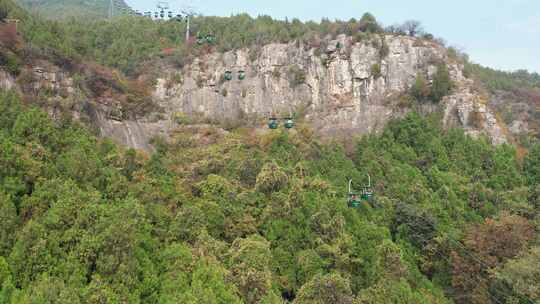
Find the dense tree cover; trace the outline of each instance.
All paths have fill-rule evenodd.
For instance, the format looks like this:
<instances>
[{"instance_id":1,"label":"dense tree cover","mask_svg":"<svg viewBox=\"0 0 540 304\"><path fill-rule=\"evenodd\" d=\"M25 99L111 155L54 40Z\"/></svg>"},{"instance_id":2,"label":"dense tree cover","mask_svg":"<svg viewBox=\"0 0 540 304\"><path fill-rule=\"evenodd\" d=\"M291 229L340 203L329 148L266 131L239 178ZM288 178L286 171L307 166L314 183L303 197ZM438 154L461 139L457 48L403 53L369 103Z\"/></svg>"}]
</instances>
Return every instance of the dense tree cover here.
<instances>
[{"instance_id":1,"label":"dense tree cover","mask_svg":"<svg viewBox=\"0 0 540 304\"><path fill-rule=\"evenodd\" d=\"M26 18L28 17L26 12L19 6L14 2L11 0L0 0L0 15L4 17L0 19L1 20L2 20L6 18L20 18L18 19Z\"/></svg>"},{"instance_id":2,"label":"dense tree cover","mask_svg":"<svg viewBox=\"0 0 540 304\"><path fill-rule=\"evenodd\" d=\"M465 66L465 73L478 77L487 88L493 91L500 90L504 90L508 91L520 89L540 89L540 74L533 72L531 73L526 70L519 70L512 72L501 71L482 66L478 64L467 62Z\"/></svg>"},{"instance_id":3,"label":"dense tree cover","mask_svg":"<svg viewBox=\"0 0 540 304\"><path fill-rule=\"evenodd\" d=\"M120 16L110 20L104 20L100 18L69 18L59 21L48 20L22 12L11 0L0 0L1 6L10 7L12 16L22 19L21 31L31 50L45 56L60 55L69 59L82 59L95 61L101 64L119 69L127 73L141 72L141 68L164 55L171 55L173 61L180 65L190 60L191 57L209 51L209 46L199 46L192 41L186 42L184 36L186 24L183 20L154 21L148 18L129 16ZM354 19L346 21L324 19L319 22L302 22L298 19L286 20L277 20L265 15L254 18L244 14L227 17L197 16L192 19L191 32L193 39L198 33L203 35L212 34L217 38L213 49L224 51L246 47L256 48L272 42L304 41L308 47L321 47L321 39L327 36L334 37L338 34L354 35L358 39L369 39L369 35L382 32L382 28L373 15L365 13L360 20ZM47 5L54 6L54 2Z\"/></svg>"},{"instance_id":4,"label":"dense tree cover","mask_svg":"<svg viewBox=\"0 0 540 304\"><path fill-rule=\"evenodd\" d=\"M143 63L161 56L163 49L174 49L173 54L179 64L186 61L191 56L207 51L207 47L194 45L188 48L184 36L186 24L177 20L163 21L155 21L141 17L121 17L111 20L71 19L61 22L44 21L33 17L22 27L26 40L38 46L61 50L65 55L92 59L102 64L118 68L128 73L132 72ZM319 23L311 22L304 23L297 19L281 21L265 16L253 18L246 14L227 17L195 17L192 21L192 36L198 34L213 34L218 38L213 47L219 51L225 51L245 47L260 46L273 42L288 42L296 40L303 40L315 46L320 41L319 37L341 33L352 35L359 32L362 27L368 32L379 30L376 21L360 22L354 19L346 22L324 20Z\"/></svg>"},{"instance_id":5,"label":"dense tree cover","mask_svg":"<svg viewBox=\"0 0 540 304\"><path fill-rule=\"evenodd\" d=\"M539 212L538 146L521 166L511 146L493 147L485 139L474 140L457 129L443 132L434 119L412 114L389 125L382 134L364 137L356 142L357 149L349 156L339 143L321 144L304 125L290 131L271 131L261 136L242 129L224 135L211 129L179 132L170 143L155 140L157 151L149 156L96 138L69 120L53 122L42 111L22 106L14 93L2 93L0 100L0 217L0 303L417 303L527 303L540 301L537 280ZM347 177L359 185L365 183L368 171L373 178L376 201L357 210L346 206Z\"/></svg>"},{"instance_id":6,"label":"dense tree cover","mask_svg":"<svg viewBox=\"0 0 540 304\"><path fill-rule=\"evenodd\" d=\"M156 139L157 152L150 156L97 139L68 119L52 123L44 112L23 107L13 93L2 93L0 100L0 303L438 303L527 303L539 301L537 264L540 199L540 145L533 145L521 164L511 146L492 147L485 139L473 140L459 130L442 131L436 120L412 114L389 125L381 135L368 136L356 142L357 149L348 155L339 143L320 144L306 127L257 135L241 129L224 136L210 128L197 132L207 144L199 144L190 132L179 132L170 144ZM29 44L19 56L34 52L60 60L86 58L132 73L161 54L164 48L174 48L180 63L209 49L205 47L186 48L183 38L184 24L176 21L156 22L143 18L123 17L112 21L88 20L47 21L29 17L5 0L0 0L10 15L23 18L22 32ZM316 48L322 35L376 33L382 30L372 15L366 14L359 20L329 22L276 21L266 16L196 17L194 32L217 34L217 50L299 39ZM452 87L446 66L440 66L431 86L420 74L410 93L417 99L439 101ZM345 202L346 180L352 177L357 184L365 183L368 171L375 182L376 201L357 210L348 209ZM534 73L518 77L534 87ZM416 24L407 34L418 35ZM295 82L303 81L301 73L296 73Z\"/></svg>"}]
</instances>

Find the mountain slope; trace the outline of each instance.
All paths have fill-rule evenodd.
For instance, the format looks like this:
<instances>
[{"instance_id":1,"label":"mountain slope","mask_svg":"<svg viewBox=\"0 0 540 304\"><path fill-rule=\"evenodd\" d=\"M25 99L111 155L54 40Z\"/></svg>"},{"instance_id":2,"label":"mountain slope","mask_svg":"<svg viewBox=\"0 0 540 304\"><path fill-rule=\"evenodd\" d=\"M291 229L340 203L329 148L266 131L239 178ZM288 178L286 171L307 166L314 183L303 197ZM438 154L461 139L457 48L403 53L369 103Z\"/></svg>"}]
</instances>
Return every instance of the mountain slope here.
<instances>
[{"instance_id":1,"label":"mountain slope","mask_svg":"<svg viewBox=\"0 0 540 304\"><path fill-rule=\"evenodd\" d=\"M195 125L208 122L218 124L228 129L241 127L262 128L270 116L289 117L311 124L324 137L353 136L381 131L391 119L401 117L413 110L429 113L440 113L446 127L461 126L474 136L487 135L495 145L508 141L503 124L485 101L487 97L473 87L472 81L461 74L462 66L447 57L445 48L433 42L404 36L376 35L370 40L356 42L350 37L341 34L337 40L329 39L322 55L317 55L317 49L295 44L269 44L257 49L244 49L222 53L213 51L201 55L182 67L161 63L156 79L145 73L137 80L150 84L145 91L147 99L153 107L142 106L127 94L122 98L115 97L114 91L122 92L122 85L109 91L106 84L95 86L94 75L88 75L84 81L89 87L74 84L78 74L54 64L28 65L21 74L28 84L21 89L31 97L49 91L45 104L53 105L47 112L59 114L62 110L58 105L74 105L68 110L77 112L77 117L86 117L101 133L131 147L147 149L152 138L156 136L168 136L186 125ZM72 102L83 90L98 98L90 101L93 111L88 111L88 100ZM420 89L426 96L413 96L409 87L424 78L426 84ZM448 88L438 100L432 100L431 93L439 86ZM380 55L381 46L375 46L373 42L383 40L388 52L384 57ZM235 77L229 81L223 78L228 70ZM121 79L117 73L111 73L109 79ZM246 78L240 79L240 71L244 71ZM334 47L338 44L344 45L340 50ZM67 96L61 92L74 92Z\"/></svg>"},{"instance_id":2,"label":"mountain slope","mask_svg":"<svg viewBox=\"0 0 540 304\"><path fill-rule=\"evenodd\" d=\"M321 38L316 36L288 43L270 43L222 52L216 46L180 45L162 58L150 59L151 69L139 68L139 80L152 85L144 90L143 98L135 98L126 89L126 80L108 90L107 85L123 78L119 73L110 71L106 82L96 86L96 80L101 81L103 73L85 75L86 85L75 85L80 76L78 71L68 70L74 64L53 55L50 63L42 61L29 62L21 70L22 92L45 105L52 105L47 112L59 114L62 109L57 105L72 105L69 111L93 123L103 136L110 136L131 147L147 149L153 136L167 136L185 124L218 123L226 128L246 126L260 128L270 116L290 116L309 123L317 129L319 135L331 137L337 134L357 135L380 131L389 121L415 109L427 113L438 112L444 114L444 126L461 126L474 136L485 134L496 144L506 142L508 138L500 121L483 100L487 99L462 74L463 65L448 56L446 48L432 39L397 34L377 33L362 33L356 36L340 35ZM133 53L135 48L125 49L126 40L133 42L149 32L136 35L130 31L133 27L155 29L156 25L144 18L128 18L124 20L103 23L104 33L118 31L117 25L127 26L116 40L111 40L110 35L88 40L91 44L81 47L86 41L83 28L75 22L69 23L65 34L51 35L45 25L32 33L30 27L23 30L33 43L48 44L52 41L69 53L86 48L93 54L105 54L119 62L124 59L142 58ZM81 33L76 40L69 31L78 27ZM160 23L160 27L175 29L176 23ZM283 25L278 22L261 33L263 36L275 26L279 28ZM417 95L410 88L418 83L422 84ZM230 80L224 79L228 71L235 77ZM83 99L89 93L97 99ZM187 117L179 125L177 117ZM115 95L115 91L123 94L121 98ZM118 52L121 56L109 56ZM240 79L242 71L245 77Z\"/></svg>"},{"instance_id":3,"label":"mountain slope","mask_svg":"<svg viewBox=\"0 0 540 304\"><path fill-rule=\"evenodd\" d=\"M527 135L540 139L540 75L537 73L532 73L522 70L511 72L498 71L478 65L469 63L465 67L465 72L476 78L489 92L494 97L490 100L490 104L499 112L512 133L519 135L522 143L526 145L528 140Z\"/></svg>"},{"instance_id":4,"label":"mountain slope","mask_svg":"<svg viewBox=\"0 0 540 304\"><path fill-rule=\"evenodd\" d=\"M102 18L105 18L109 16L109 12L110 0L15 0L18 4L30 11L51 19L63 19L73 17ZM126 4L124 0L114 0L114 12L115 16L125 14L131 11L130 7Z\"/></svg>"},{"instance_id":5,"label":"mountain slope","mask_svg":"<svg viewBox=\"0 0 540 304\"><path fill-rule=\"evenodd\" d=\"M466 136L460 128L444 131L436 121L414 114L390 123L381 134L353 142L355 148L348 156L339 143L323 144L315 139L307 126L288 132L279 130L264 134L243 131L224 133L209 126L178 131L170 144L160 142L158 151L150 157L99 139L68 120L52 121L46 112L22 106L15 95L0 93L0 256L0 303L199 303L344 304L459 303L534 303L540 296L534 288L539 269L538 240L533 237L539 228L540 145L526 160L528 166L520 166L510 145L495 146ZM374 198L357 209L347 207L347 178L352 178L357 192L367 183L367 173L371 174Z\"/></svg>"},{"instance_id":6,"label":"mountain slope","mask_svg":"<svg viewBox=\"0 0 540 304\"><path fill-rule=\"evenodd\" d=\"M41 47L51 62L96 61L156 84L151 93L155 105L164 109L157 113L138 113L152 120L152 126L147 124L148 119L127 122L125 131L113 134L105 130L117 130L107 121L98 127L107 135L124 137L121 142L138 147L146 146L156 130L173 131L175 114L196 117L190 121L236 122L237 126L248 123L241 116L254 120L274 115L302 116L313 123L323 133L332 135L339 131L369 132L381 129L390 118L397 117L414 108L429 112L438 111L444 114L445 124L463 126L473 135L487 134L496 144L508 141L511 135L520 135L536 127L534 121L536 106L529 104L526 116L519 115L519 121L512 121L508 115L500 115L492 109L497 108L501 113L509 112L500 104L511 104L505 96L480 89L483 82L490 86L482 69L476 68L440 44L429 35L411 37L401 32L385 32L375 26L376 32L368 31L365 19L333 22L309 23L281 21L265 16L253 18L245 14L228 18L214 17L198 17L193 20L193 30L202 33L213 33L217 39L212 45L199 45L181 40L185 24L177 22L154 22L145 18L119 18L112 21L94 20L73 21L52 25L36 17L22 22L21 28L24 38L29 44ZM74 75L62 71L63 67L53 63L49 70L59 70L48 78L69 79ZM246 80L222 81L227 70L233 72L235 79L240 71L246 72ZM448 71L447 83L440 87L435 80L438 70ZM106 109L101 117L106 120L124 109ZM443 88L442 94L433 102L435 88ZM51 83L35 84L42 89ZM480 80L479 84L474 82L476 75ZM124 134L135 134L128 139ZM523 81L515 83L522 87ZM506 128L505 121L512 127Z\"/></svg>"},{"instance_id":7,"label":"mountain slope","mask_svg":"<svg viewBox=\"0 0 540 304\"><path fill-rule=\"evenodd\" d=\"M223 22L261 26L253 31L221 28L215 45L186 44L178 38L183 26L177 22L153 22L144 18L121 18L112 21L54 22L28 16L20 23L21 37L16 34L14 24L0 23L0 303L197 303L272 304L533 303L540 300L536 287L540 261L540 144L533 145L522 161L514 146L490 144L504 127L489 104L490 95L464 74L463 61L449 55L446 48L429 38L365 31L359 22L309 24L254 20L247 16L198 19L200 28ZM265 124L269 115L289 115L292 111L297 125L291 129L268 130ZM349 178L354 191L373 190L374 198L363 200L358 208L349 208ZM133 80L113 68L132 59ZM332 140L339 129L347 135L344 141ZM104 137L110 137L125 145L117 145Z\"/></svg>"}]
</instances>

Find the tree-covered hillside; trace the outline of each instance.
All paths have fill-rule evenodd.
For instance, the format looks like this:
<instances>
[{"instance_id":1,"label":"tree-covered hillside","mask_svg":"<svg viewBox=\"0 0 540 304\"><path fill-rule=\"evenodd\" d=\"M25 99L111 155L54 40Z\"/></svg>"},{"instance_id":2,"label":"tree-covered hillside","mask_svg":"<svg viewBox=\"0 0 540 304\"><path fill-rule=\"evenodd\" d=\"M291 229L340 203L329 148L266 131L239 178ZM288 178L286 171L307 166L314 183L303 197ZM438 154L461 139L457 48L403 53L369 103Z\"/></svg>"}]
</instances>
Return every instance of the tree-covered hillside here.
<instances>
[{"instance_id":1,"label":"tree-covered hillside","mask_svg":"<svg viewBox=\"0 0 540 304\"><path fill-rule=\"evenodd\" d=\"M42 111L22 106L14 92L0 95L0 261L0 303L406 303L538 303L540 204L540 145L536 145L521 164L512 146L493 147L484 140L472 140L457 128L443 132L435 120L412 114L389 125L382 134L355 140L349 153L338 143L321 144L305 125L289 132L276 130L257 135L245 129L226 134L211 128L178 132L170 144L156 138L157 153L148 156L96 138L66 118L55 123ZM347 179L352 178L357 188L366 183L368 172L373 179L374 200L357 209L347 208Z\"/></svg>"},{"instance_id":2,"label":"tree-covered hillside","mask_svg":"<svg viewBox=\"0 0 540 304\"><path fill-rule=\"evenodd\" d=\"M508 91L522 89L535 89L540 90L540 74L536 73L530 73L526 70L520 70L513 72L505 72L496 70L476 64L468 63L465 67L466 73L477 76L486 86L490 91L504 90Z\"/></svg>"},{"instance_id":3,"label":"tree-covered hillside","mask_svg":"<svg viewBox=\"0 0 540 304\"><path fill-rule=\"evenodd\" d=\"M81 18L82 17L91 19L94 18L107 18L110 14L110 0L14 0L20 5L30 11L50 19L65 19L73 17ZM123 15L128 14L131 10L124 0L113 0L114 7L113 14L116 15Z\"/></svg>"},{"instance_id":4,"label":"tree-covered hillside","mask_svg":"<svg viewBox=\"0 0 540 304\"><path fill-rule=\"evenodd\" d=\"M20 32L30 48L41 51L43 55L57 54L69 60L92 61L109 67L116 68L130 75L139 75L150 71L163 60L181 66L196 57L212 51L222 52L246 47L250 47L254 53L265 44L272 43L303 42L306 47L319 48L319 53L324 52L328 38L343 34L354 36L355 40L380 40L379 34L390 33L397 35L415 35L430 40L433 36L425 33L413 22L406 22L400 26L395 26L384 29L370 13L345 21L324 19L319 22L303 22L298 19L286 20L276 20L269 16L260 16L254 18L246 14L241 14L228 17L196 16L191 20L191 41L185 41L186 19L156 20L135 16L118 16L112 19L105 20L101 18L67 18L60 20L48 20L39 16L21 12L11 0L0 0L0 8L7 7L8 15L21 19ZM196 40L197 35L213 35L216 39L212 44L197 45Z\"/></svg>"},{"instance_id":5,"label":"tree-covered hillside","mask_svg":"<svg viewBox=\"0 0 540 304\"><path fill-rule=\"evenodd\" d=\"M424 117L414 113L390 123L381 134L349 140L345 148L340 142L321 142L307 125L300 124L290 131L275 130L262 132L239 128L228 132L210 126L181 128L168 140L155 138L156 152L150 155L118 146L108 140L98 138L68 117L51 120L48 114L27 104L15 92L1 92L0 97L0 303L291 303L300 304L453 303L540 304L540 145L532 141L525 156L510 145L492 146L484 139L472 139L459 129L442 130L439 117ZM0 38L0 66L15 77L32 60L48 60L67 70L75 68L73 63L96 62L134 76L165 59L179 66L201 54L250 46L253 50L269 42L300 41L321 51L325 48L324 36L345 33L359 40L377 37L384 32L398 35L418 35L414 22L383 29L369 13L359 20L310 22L280 21L264 16L196 17L192 33L213 34L218 38L213 46L186 43L183 39L185 24L177 21L157 22L142 18L123 17L108 21L70 19L57 22L26 14L9 0L0 0L0 17L19 17L22 38L7 31ZM470 77L479 77L493 91L500 90L499 82L510 83L514 89L526 84L529 92L536 92L537 74L502 74L469 64ZM372 177L374 198L357 208L347 207L347 183L350 178L357 191L368 182L367 173ZM438 91L426 92L419 84L416 98L436 98ZM100 76L106 85L121 83L122 78L106 69L112 80ZM24 85L24 77L18 77L19 84ZM172 49L172 57L162 51Z\"/></svg>"}]
</instances>

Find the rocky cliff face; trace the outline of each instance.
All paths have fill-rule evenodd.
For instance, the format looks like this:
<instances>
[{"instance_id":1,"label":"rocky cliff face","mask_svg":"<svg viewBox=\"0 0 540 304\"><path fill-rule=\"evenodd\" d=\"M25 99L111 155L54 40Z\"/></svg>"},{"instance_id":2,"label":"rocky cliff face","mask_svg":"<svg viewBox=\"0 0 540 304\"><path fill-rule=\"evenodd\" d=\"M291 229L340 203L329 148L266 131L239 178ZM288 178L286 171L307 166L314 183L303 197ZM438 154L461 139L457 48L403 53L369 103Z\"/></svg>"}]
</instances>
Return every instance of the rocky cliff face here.
<instances>
[{"instance_id":1,"label":"rocky cliff face","mask_svg":"<svg viewBox=\"0 0 540 304\"><path fill-rule=\"evenodd\" d=\"M462 126L472 135L487 134L496 145L507 141L503 128L478 92L474 90L473 82L462 76L462 67L448 59L445 48L435 43L410 37L386 35L374 40L355 43L351 37L342 36L330 41L323 54L317 54L317 50L293 43L287 44L272 44L264 46L258 54L246 49L221 54L213 53L196 61L182 70L169 69L158 81L154 95L155 100L169 113L180 113L187 116L204 117L215 121L236 120L247 117L287 116L291 114L304 114L306 121L310 121L321 134L330 135L341 132L363 134L381 129L391 118L401 116L411 108L402 102L399 97L413 84L418 74L422 74L431 82L437 70L437 63L444 62L449 65L452 78L457 85L452 94L444 99L440 105L421 105L422 109L429 112L440 111L444 113L444 121L447 126ZM223 75L228 71L233 73L233 81L223 81ZM247 76L244 80L238 80L239 71L245 71Z\"/></svg>"},{"instance_id":2,"label":"rocky cliff face","mask_svg":"<svg viewBox=\"0 0 540 304\"><path fill-rule=\"evenodd\" d=\"M70 116L84 123L94 129L101 136L111 138L119 143L132 148L151 151L150 140L156 136L167 136L166 131L170 129L167 120L155 119L156 111L151 111L141 116L123 116L126 94L115 92L114 85L110 80L94 70L90 69L75 71L68 71L46 61L34 61L23 68L17 79L5 71L0 69L0 89L9 90L15 90L23 94L26 100L36 104L48 112L51 117L59 119L64 115ZM84 84L82 78L87 78Z\"/></svg>"},{"instance_id":3,"label":"rocky cliff face","mask_svg":"<svg viewBox=\"0 0 540 304\"><path fill-rule=\"evenodd\" d=\"M186 123L221 122L240 122L249 120L254 127L262 127L270 116L284 117L292 115L303 119L322 135L331 136L339 133L352 134L363 134L379 130L392 118L402 116L412 109L401 97L414 82L419 73L431 82L440 62L447 64L456 85L451 95L445 97L440 104L416 105L423 112L441 111L446 126L462 126L471 135L487 134L495 144L506 143L507 137L503 124L489 107L485 97L475 90L473 82L462 75L462 67L448 58L445 48L433 42L402 36L385 35L368 41L354 42L351 37L341 36L334 40L327 39L325 48L312 48L295 43L267 45L258 50L242 49L222 54L214 52L200 58L181 69L167 67L157 81L151 96L156 107L143 115L127 118L117 114L123 111L114 94L100 94L88 97L76 83L77 76L50 64L44 68L34 64L26 68L26 85L21 89L26 93L48 91L42 104L54 117L67 110L73 116L91 124L104 136L111 137L128 146L150 150L149 140L156 135L166 135L179 126L179 117ZM0 87L13 89L17 85L12 77L2 72L0 76ZM232 80L223 78L227 71L231 72ZM246 79L238 79L243 70Z\"/></svg>"}]
</instances>

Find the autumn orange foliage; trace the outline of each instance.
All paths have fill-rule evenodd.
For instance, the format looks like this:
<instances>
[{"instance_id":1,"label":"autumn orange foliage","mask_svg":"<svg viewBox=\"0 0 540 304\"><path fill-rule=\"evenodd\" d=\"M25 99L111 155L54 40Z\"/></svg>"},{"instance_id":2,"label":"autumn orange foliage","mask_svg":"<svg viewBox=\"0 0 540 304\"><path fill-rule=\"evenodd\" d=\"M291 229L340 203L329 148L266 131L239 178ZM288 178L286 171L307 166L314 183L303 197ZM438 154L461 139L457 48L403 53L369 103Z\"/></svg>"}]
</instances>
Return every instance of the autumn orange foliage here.
<instances>
[{"instance_id":1,"label":"autumn orange foliage","mask_svg":"<svg viewBox=\"0 0 540 304\"><path fill-rule=\"evenodd\" d=\"M506 213L502 213L497 219L486 219L484 223L472 227L468 230L464 240L464 248L458 248L452 252L452 285L457 295L455 299L461 299L456 303L490 303L489 298L493 296L488 291L492 278L489 271L500 266L507 260L516 256L524 249L533 236L534 231L532 226L527 219L517 215L513 215Z\"/></svg>"}]
</instances>

